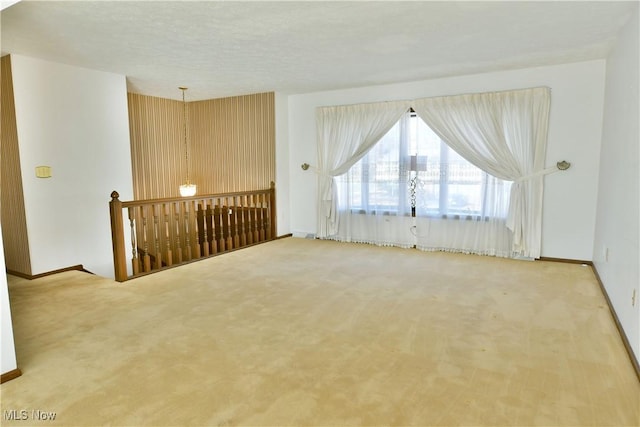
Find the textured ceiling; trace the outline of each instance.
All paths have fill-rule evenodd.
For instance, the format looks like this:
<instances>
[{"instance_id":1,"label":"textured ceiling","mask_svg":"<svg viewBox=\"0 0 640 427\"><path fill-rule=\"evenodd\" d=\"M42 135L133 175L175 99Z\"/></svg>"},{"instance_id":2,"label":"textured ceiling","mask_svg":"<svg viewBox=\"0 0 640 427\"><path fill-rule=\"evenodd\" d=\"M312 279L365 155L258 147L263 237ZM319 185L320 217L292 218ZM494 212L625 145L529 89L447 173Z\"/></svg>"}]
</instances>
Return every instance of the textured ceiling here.
<instances>
[{"instance_id":1,"label":"textured ceiling","mask_svg":"<svg viewBox=\"0 0 640 427\"><path fill-rule=\"evenodd\" d=\"M188 86L188 100L204 99L271 91L291 94L381 84L604 58L637 2L594 1L516 2L383 2L296 2L141 1L22 1L1 11L1 46L3 54L13 53L125 75L131 92L176 99L182 97L177 86Z\"/></svg>"}]
</instances>

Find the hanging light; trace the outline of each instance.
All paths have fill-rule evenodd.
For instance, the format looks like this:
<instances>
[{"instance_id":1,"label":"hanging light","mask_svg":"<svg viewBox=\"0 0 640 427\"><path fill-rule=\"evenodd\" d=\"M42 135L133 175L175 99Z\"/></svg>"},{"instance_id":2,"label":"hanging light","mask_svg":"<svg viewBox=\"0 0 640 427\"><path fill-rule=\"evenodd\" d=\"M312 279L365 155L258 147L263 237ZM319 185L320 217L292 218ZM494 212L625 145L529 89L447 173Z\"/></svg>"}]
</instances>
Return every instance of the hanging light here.
<instances>
[{"instance_id":1,"label":"hanging light","mask_svg":"<svg viewBox=\"0 0 640 427\"><path fill-rule=\"evenodd\" d=\"M183 109L183 119L184 141L185 156L186 166L186 180L184 184L180 185L179 189L181 197L190 197L196 195L196 185L191 183L189 177L189 154L187 136L187 117L185 95L185 91L189 88L183 87L178 87L182 91Z\"/></svg>"}]
</instances>

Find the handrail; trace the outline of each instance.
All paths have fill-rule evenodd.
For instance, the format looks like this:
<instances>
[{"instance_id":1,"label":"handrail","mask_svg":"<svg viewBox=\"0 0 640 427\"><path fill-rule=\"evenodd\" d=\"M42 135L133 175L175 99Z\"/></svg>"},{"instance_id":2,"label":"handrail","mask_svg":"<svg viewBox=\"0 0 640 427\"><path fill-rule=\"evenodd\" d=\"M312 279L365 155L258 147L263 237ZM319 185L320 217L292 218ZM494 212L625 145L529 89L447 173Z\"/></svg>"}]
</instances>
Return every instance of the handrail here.
<instances>
[{"instance_id":1,"label":"handrail","mask_svg":"<svg viewBox=\"0 0 640 427\"><path fill-rule=\"evenodd\" d=\"M184 201L202 200L203 198L216 197L231 197L249 194L269 194L272 190L273 187L268 189L248 191L243 191L223 193L219 193L186 197L167 198L163 198L139 200L121 202L123 207L127 207L139 205L147 205L161 203L166 203ZM273 182L272 185L276 185Z\"/></svg>"},{"instance_id":2,"label":"handrail","mask_svg":"<svg viewBox=\"0 0 640 427\"><path fill-rule=\"evenodd\" d=\"M276 238L276 219L275 182L268 189L211 194L188 197L120 201L117 191L111 192L110 211L115 279L122 282L132 278L233 250L271 240ZM131 254L131 275L128 270L125 224L126 219L129 223Z\"/></svg>"}]
</instances>

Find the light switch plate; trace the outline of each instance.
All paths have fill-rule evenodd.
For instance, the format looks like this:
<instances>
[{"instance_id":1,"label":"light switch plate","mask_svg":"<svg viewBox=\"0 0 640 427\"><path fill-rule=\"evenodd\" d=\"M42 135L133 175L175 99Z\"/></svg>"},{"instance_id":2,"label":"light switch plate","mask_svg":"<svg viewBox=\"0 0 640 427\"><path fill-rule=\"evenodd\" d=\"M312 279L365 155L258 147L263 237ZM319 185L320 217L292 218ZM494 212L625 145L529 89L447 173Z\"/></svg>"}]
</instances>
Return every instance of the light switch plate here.
<instances>
[{"instance_id":1,"label":"light switch plate","mask_svg":"<svg viewBox=\"0 0 640 427\"><path fill-rule=\"evenodd\" d=\"M34 169L36 169L36 177L41 178L49 178L52 176L51 173L51 167L49 166L38 166Z\"/></svg>"}]
</instances>

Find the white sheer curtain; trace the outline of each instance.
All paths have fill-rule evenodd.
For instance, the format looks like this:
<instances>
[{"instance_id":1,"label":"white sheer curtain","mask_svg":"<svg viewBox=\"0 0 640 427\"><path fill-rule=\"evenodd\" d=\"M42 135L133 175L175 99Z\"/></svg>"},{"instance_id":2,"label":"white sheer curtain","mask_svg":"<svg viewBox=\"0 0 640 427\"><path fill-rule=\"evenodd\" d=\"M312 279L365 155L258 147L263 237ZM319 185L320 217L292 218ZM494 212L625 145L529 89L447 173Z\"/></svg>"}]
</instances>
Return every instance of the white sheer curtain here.
<instances>
[{"instance_id":1,"label":"white sheer curtain","mask_svg":"<svg viewBox=\"0 0 640 427\"><path fill-rule=\"evenodd\" d=\"M421 119L417 118L412 125L416 128L413 132L419 142L416 153L427 158L426 168L415 173L417 177L416 194L416 213L414 233L418 249L425 250L455 252L504 257L512 257L511 244L511 234L506 225L511 183L495 178L470 163L453 150Z\"/></svg>"},{"instance_id":2,"label":"white sheer curtain","mask_svg":"<svg viewBox=\"0 0 640 427\"><path fill-rule=\"evenodd\" d=\"M344 174L336 178L338 201L338 227L333 239L349 242L360 242L386 246L412 247L415 243L415 237L411 234L412 220L410 216L410 208L408 192L409 163L406 155L407 149L406 127L407 115L403 114L402 118L357 162Z\"/></svg>"},{"instance_id":3,"label":"white sheer curtain","mask_svg":"<svg viewBox=\"0 0 640 427\"><path fill-rule=\"evenodd\" d=\"M318 237L323 238L334 236L338 229L337 193L334 177L343 174L365 154L399 119L403 113L407 111L410 105L408 101L398 101L368 104L330 107L321 107L316 110L318 153L318 180L319 184L318 223Z\"/></svg>"},{"instance_id":4,"label":"white sheer curtain","mask_svg":"<svg viewBox=\"0 0 640 427\"><path fill-rule=\"evenodd\" d=\"M338 201L338 229L333 238L340 241L369 243L388 246L415 247L424 250L437 250L507 257L511 255L510 233L506 226L510 183L492 177L468 162L452 150L416 115L407 112L374 147L344 174L336 178ZM411 217L412 205L416 208L416 217Z\"/></svg>"},{"instance_id":5,"label":"white sheer curtain","mask_svg":"<svg viewBox=\"0 0 640 427\"><path fill-rule=\"evenodd\" d=\"M512 181L509 208L506 225L512 232L512 251L518 255L535 258L540 257L543 179L539 172L543 170L546 147L550 98L549 88L534 88L521 90L419 99L411 103L417 114L450 146L463 157L481 169L500 179Z\"/></svg>"},{"instance_id":6,"label":"white sheer curtain","mask_svg":"<svg viewBox=\"0 0 640 427\"><path fill-rule=\"evenodd\" d=\"M506 216L508 208L509 183L502 181L485 173L482 180L483 192L482 196L483 201L484 215L446 215L441 217L424 215L422 206L418 205L415 229L416 247L421 250L454 252L503 257L512 257L511 231L506 226Z\"/></svg>"}]
</instances>

